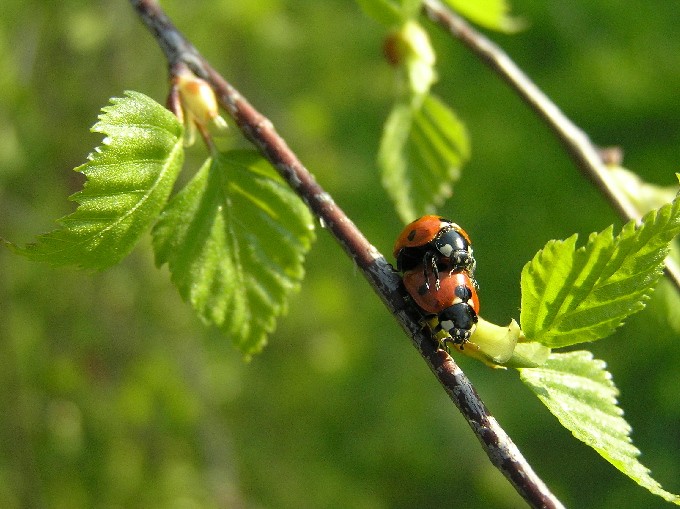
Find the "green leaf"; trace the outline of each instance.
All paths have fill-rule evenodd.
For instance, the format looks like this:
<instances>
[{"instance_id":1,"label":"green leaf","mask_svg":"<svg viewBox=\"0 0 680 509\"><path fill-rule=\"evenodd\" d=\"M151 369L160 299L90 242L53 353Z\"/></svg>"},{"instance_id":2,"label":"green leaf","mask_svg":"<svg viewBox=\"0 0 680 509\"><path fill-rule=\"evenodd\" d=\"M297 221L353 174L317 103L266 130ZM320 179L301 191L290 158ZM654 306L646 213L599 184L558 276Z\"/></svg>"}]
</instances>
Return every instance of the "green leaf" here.
<instances>
[{"instance_id":1,"label":"green leaf","mask_svg":"<svg viewBox=\"0 0 680 509\"><path fill-rule=\"evenodd\" d=\"M400 6L389 0L356 0L363 12L370 17L382 25L390 27L405 21Z\"/></svg>"},{"instance_id":2,"label":"green leaf","mask_svg":"<svg viewBox=\"0 0 680 509\"><path fill-rule=\"evenodd\" d=\"M435 69L436 55L430 41L427 31L415 20L409 18L394 35L400 40L400 44L404 51L404 65L407 81L407 88L413 104L418 104L422 110L421 102L426 98L437 78L437 74Z\"/></svg>"},{"instance_id":3,"label":"green leaf","mask_svg":"<svg viewBox=\"0 0 680 509\"><path fill-rule=\"evenodd\" d=\"M385 26L391 27L400 24L409 19L413 19L419 15L423 0L356 0L360 7L366 15Z\"/></svg>"},{"instance_id":4,"label":"green leaf","mask_svg":"<svg viewBox=\"0 0 680 509\"><path fill-rule=\"evenodd\" d=\"M503 364L506 367L520 368L533 367L537 367L543 365L551 353L551 351L548 347L536 342L523 342L516 345L511 358Z\"/></svg>"},{"instance_id":5,"label":"green leaf","mask_svg":"<svg viewBox=\"0 0 680 509\"><path fill-rule=\"evenodd\" d=\"M643 308L662 272L664 258L668 255L670 241L680 232L680 199L647 214L638 228L633 220L625 225L619 235L614 238L612 226L598 234L591 234L586 246L576 249L576 235L564 241L551 241L523 268L521 281L522 299L520 322L526 338L556 348L599 339L611 334L629 315Z\"/></svg>"},{"instance_id":6,"label":"green leaf","mask_svg":"<svg viewBox=\"0 0 680 509\"><path fill-rule=\"evenodd\" d=\"M404 14L404 18L414 18L418 16L422 8L423 0L398 0L401 5L401 9Z\"/></svg>"},{"instance_id":7,"label":"green leaf","mask_svg":"<svg viewBox=\"0 0 680 509\"><path fill-rule=\"evenodd\" d=\"M650 475L650 471L636 459L641 453L632 443L630 436L631 428L622 416L624 412L616 405L618 392L603 361L593 359L592 353L585 351L576 351L568 353L553 353L545 364L537 368L525 368L519 370L522 381L533 391L565 428L569 429L575 437L594 449L605 459L644 488L670 502L680 505L680 497L666 491Z\"/></svg>"},{"instance_id":8,"label":"green leaf","mask_svg":"<svg viewBox=\"0 0 680 509\"><path fill-rule=\"evenodd\" d=\"M450 109L433 95L427 95L419 105L403 102L397 103L388 117L382 136L378 157L383 184L394 203L398 213L404 222L410 221L414 218L434 211L452 194L451 185L459 176L461 167L469 157L469 140L464 126Z\"/></svg>"},{"instance_id":9,"label":"green leaf","mask_svg":"<svg viewBox=\"0 0 680 509\"><path fill-rule=\"evenodd\" d=\"M523 23L509 16L510 6L506 0L444 0L448 5L463 16L475 23L490 29L506 32L511 32L516 31L522 27Z\"/></svg>"},{"instance_id":10,"label":"green leaf","mask_svg":"<svg viewBox=\"0 0 680 509\"><path fill-rule=\"evenodd\" d=\"M636 208L641 215L672 201L678 192L678 186L674 185L662 187L644 181L636 174L620 166L609 166L608 169L611 176L613 177L612 182L617 186L619 191L627 197Z\"/></svg>"},{"instance_id":11,"label":"green leaf","mask_svg":"<svg viewBox=\"0 0 680 509\"><path fill-rule=\"evenodd\" d=\"M92 131L105 134L103 145L88 156L89 161L76 169L88 178L82 190L69 198L79 204L75 212L58 220L61 228L38 237L37 242L23 247L11 246L15 251L32 259L59 265L75 265L85 268L104 269L117 263L130 252L142 234L157 218L166 203L183 162L182 127L174 115L162 106L143 94L129 91L124 98L114 98L111 105L104 108Z\"/></svg>"},{"instance_id":12,"label":"green leaf","mask_svg":"<svg viewBox=\"0 0 680 509\"><path fill-rule=\"evenodd\" d=\"M171 200L153 231L157 266L168 263L173 281L184 299L188 300L203 320L219 327L229 335L236 346L246 355L258 352L265 345L267 335L275 330L275 318L285 312L288 296L297 289L304 274L303 260L314 238L313 220L307 208L266 161L254 152L231 151L208 160L185 188Z\"/></svg>"}]
</instances>

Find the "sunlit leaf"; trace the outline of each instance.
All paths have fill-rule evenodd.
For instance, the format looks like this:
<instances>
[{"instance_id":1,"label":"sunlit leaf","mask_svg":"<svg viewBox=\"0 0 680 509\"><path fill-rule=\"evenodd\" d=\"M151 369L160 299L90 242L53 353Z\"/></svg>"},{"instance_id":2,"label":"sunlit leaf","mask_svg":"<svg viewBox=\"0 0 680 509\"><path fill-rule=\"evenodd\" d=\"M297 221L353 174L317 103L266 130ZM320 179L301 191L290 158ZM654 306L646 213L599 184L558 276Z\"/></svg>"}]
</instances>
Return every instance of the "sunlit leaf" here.
<instances>
[{"instance_id":1,"label":"sunlit leaf","mask_svg":"<svg viewBox=\"0 0 680 509\"><path fill-rule=\"evenodd\" d=\"M510 9L509 3L505 0L445 0L443 1L460 14L476 24L492 29L507 32L515 31L521 28L525 23L513 18L509 15Z\"/></svg>"},{"instance_id":2,"label":"sunlit leaf","mask_svg":"<svg viewBox=\"0 0 680 509\"><path fill-rule=\"evenodd\" d=\"M216 325L226 332L241 351L247 355L257 352L264 346L268 334L274 330L276 317L285 312L290 293L297 289L304 274L303 261L314 237L312 217L307 208L265 160L253 152L231 151L208 160L189 184L172 199L153 231L157 265L168 263L174 281L184 299L188 300L203 320Z\"/></svg>"},{"instance_id":3,"label":"sunlit leaf","mask_svg":"<svg viewBox=\"0 0 680 509\"><path fill-rule=\"evenodd\" d=\"M626 195L638 210L641 215L649 211L673 200L678 191L678 186L676 185L662 187L644 181L636 174L620 166L610 166L608 168L613 178L613 182L618 186L619 191Z\"/></svg>"},{"instance_id":4,"label":"sunlit leaf","mask_svg":"<svg viewBox=\"0 0 680 509\"><path fill-rule=\"evenodd\" d=\"M168 198L183 162L182 127L173 114L145 95L135 92L127 92L126 97L112 99L112 105L105 107L92 131L106 135L103 145L90 154L88 162L74 170L88 177L83 190L69 197L80 205L75 212L59 220L60 228L38 237L38 241L23 248L13 246L14 250L32 259L59 265L74 265L86 268L102 269L114 265L130 252L139 238L159 215Z\"/></svg>"},{"instance_id":5,"label":"sunlit leaf","mask_svg":"<svg viewBox=\"0 0 680 509\"><path fill-rule=\"evenodd\" d=\"M437 78L437 74L435 69L436 55L430 41L428 33L417 21L410 19L395 33L401 41L400 45L404 48L404 55L403 60L407 78L408 93L412 97L413 105L422 108L420 104L422 98L426 97Z\"/></svg>"},{"instance_id":6,"label":"sunlit leaf","mask_svg":"<svg viewBox=\"0 0 680 509\"><path fill-rule=\"evenodd\" d=\"M662 272L664 258L668 255L670 241L680 232L680 199L647 214L639 227L632 221L625 225L619 235L615 237L611 226L599 234L591 234L586 246L576 249L576 235L564 241L551 241L523 268L521 284L522 292L521 321L522 329L528 339L556 348L599 339L610 334L631 314L642 309Z\"/></svg>"},{"instance_id":7,"label":"sunlit leaf","mask_svg":"<svg viewBox=\"0 0 680 509\"><path fill-rule=\"evenodd\" d=\"M680 505L680 497L666 491L651 477L649 469L636 460L641 453L632 443L630 436L631 427L622 416L624 412L618 407L616 398L618 393L604 362L594 359L590 352L582 351L566 353L553 353L545 364L537 368L525 368L519 370L522 381L533 391L565 428L569 429L575 437L594 449L605 459L644 488L670 502Z\"/></svg>"},{"instance_id":8,"label":"sunlit leaf","mask_svg":"<svg viewBox=\"0 0 680 509\"><path fill-rule=\"evenodd\" d=\"M402 102L396 104L388 118L383 133L378 158L382 174L383 184L394 203L398 213L405 223L421 215L434 212L452 193L452 183L458 179L461 167L469 157L469 140L464 126L450 109L434 96L427 95L420 106Z\"/></svg>"}]
</instances>

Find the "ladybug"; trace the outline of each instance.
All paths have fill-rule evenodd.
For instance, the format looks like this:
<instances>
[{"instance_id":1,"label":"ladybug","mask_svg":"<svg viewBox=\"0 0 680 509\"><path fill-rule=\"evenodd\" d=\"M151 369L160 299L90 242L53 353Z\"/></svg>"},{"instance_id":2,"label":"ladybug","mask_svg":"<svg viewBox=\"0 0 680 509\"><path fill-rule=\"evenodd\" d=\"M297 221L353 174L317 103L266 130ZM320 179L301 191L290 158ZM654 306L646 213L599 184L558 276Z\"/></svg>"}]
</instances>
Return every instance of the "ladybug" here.
<instances>
[{"instance_id":1,"label":"ladybug","mask_svg":"<svg viewBox=\"0 0 680 509\"><path fill-rule=\"evenodd\" d=\"M440 287L432 288L433 279L437 277L432 273L426 277L419 267L404 273L403 278L404 285L408 292L419 307L428 315L436 315L436 320L429 320L433 335L446 345L448 341L461 346L468 342L478 321L478 315L480 306L477 291L477 283L468 271L459 271L451 270L440 275Z\"/></svg>"},{"instance_id":2,"label":"ladybug","mask_svg":"<svg viewBox=\"0 0 680 509\"><path fill-rule=\"evenodd\" d=\"M440 285L439 270L467 271L470 275L474 272L476 265L469 236L459 225L447 219L437 215L426 215L414 221L405 227L398 237L393 251L397 264L397 270L404 272L420 267L426 287L430 287L429 271L433 272L435 276L434 282L437 289Z\"/></svg>"}]
</instances>

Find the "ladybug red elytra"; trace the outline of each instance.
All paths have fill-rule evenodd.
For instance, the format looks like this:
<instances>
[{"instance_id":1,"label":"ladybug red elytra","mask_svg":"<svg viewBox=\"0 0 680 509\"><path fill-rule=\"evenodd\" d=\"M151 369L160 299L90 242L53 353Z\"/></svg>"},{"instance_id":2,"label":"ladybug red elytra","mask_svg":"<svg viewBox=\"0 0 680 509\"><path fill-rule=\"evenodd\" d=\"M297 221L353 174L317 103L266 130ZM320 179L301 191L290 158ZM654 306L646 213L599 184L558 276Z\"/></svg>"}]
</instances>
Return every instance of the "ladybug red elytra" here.
<instances>
[{"instance_id":1,"label":"ladybug red elytra","mask_svg":"<svg viewBox=\"0 0 680 509\"><path fill-rule=\"evenodd\" d=\"M412 222L405 227L398 237L393 250L397 263L397 270L404 272L420 267L427 289L430 285L429 270L435 275L434 281L435 287L439 289L440 281L439 272L447 270L474 272L476 264L473 254L469 236L459 225L447 219L437 215L426 215Z\"/></svg>"},{"instance_id":2,"label":"ladybug red elytra","mask_svg":"<svg viewBox=\"0 0 680 509\"><path fill-rule=\"evenodd\" d=\"M430 285L426 285L422 271L417 268L403 273L403 282L408 292L421 309L428 313L438 313L460 301L468 303L477 314L479 310L479 302L476 290L477 286L476 282L468 272L450 271L440 276L440 289L431 288L434 276L430 274Z\"/></svg>"},{"instance_id":3,"label":"ladybug red elytra","mask_svg":"<svg viewBox=\"0 0 680 509\"><path fill-rule=\"evenodd\" d=\"M433 280L436 276L432 273L427 276L429 281L425 279L423 271L419 267L403 273L403 282L408 292L416 303L425 313L437 315L436 325L432 330L434 337L439 337L438 332L445 331L454 345L462 345L468 342L477 322L480 305L476 289L477 285L471 274L466 271L456 271L452 270L441 275L439 287L433 288ZM445 348L448 337L443 340Z\"/></svg>"}]
</instances>

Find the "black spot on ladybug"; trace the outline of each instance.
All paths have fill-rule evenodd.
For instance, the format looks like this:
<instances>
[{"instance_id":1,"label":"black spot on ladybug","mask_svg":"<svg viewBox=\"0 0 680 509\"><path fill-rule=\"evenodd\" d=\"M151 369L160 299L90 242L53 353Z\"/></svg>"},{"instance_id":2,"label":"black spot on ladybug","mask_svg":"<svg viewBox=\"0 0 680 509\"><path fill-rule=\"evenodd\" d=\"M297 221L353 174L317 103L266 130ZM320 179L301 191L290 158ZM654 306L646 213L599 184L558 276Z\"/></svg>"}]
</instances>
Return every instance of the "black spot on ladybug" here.
<instances>
[{"instance_id":1,"label":"black spot on ladybug","mask_svg":"<svg viewBox=\"0 0 680 509\"><path fill-rule=\"evenodd\" d=\"M415 231L417 230L411 230L408 235L407 238L409 241L413 241L413 240L415 237L417 232Z\"/></svg>"},{"instance_id":2,"label":"black spot on ladybug","mask_svg":"<svg viewBox=\"0 0 680 509\"><path fill-rule=\"evenodd\" d=\"M456 287L455 291L455 295L465 302L472 298L472 295L470 289L465 286L461 285L460 285Z\"/></svg>"}]
</instances>

